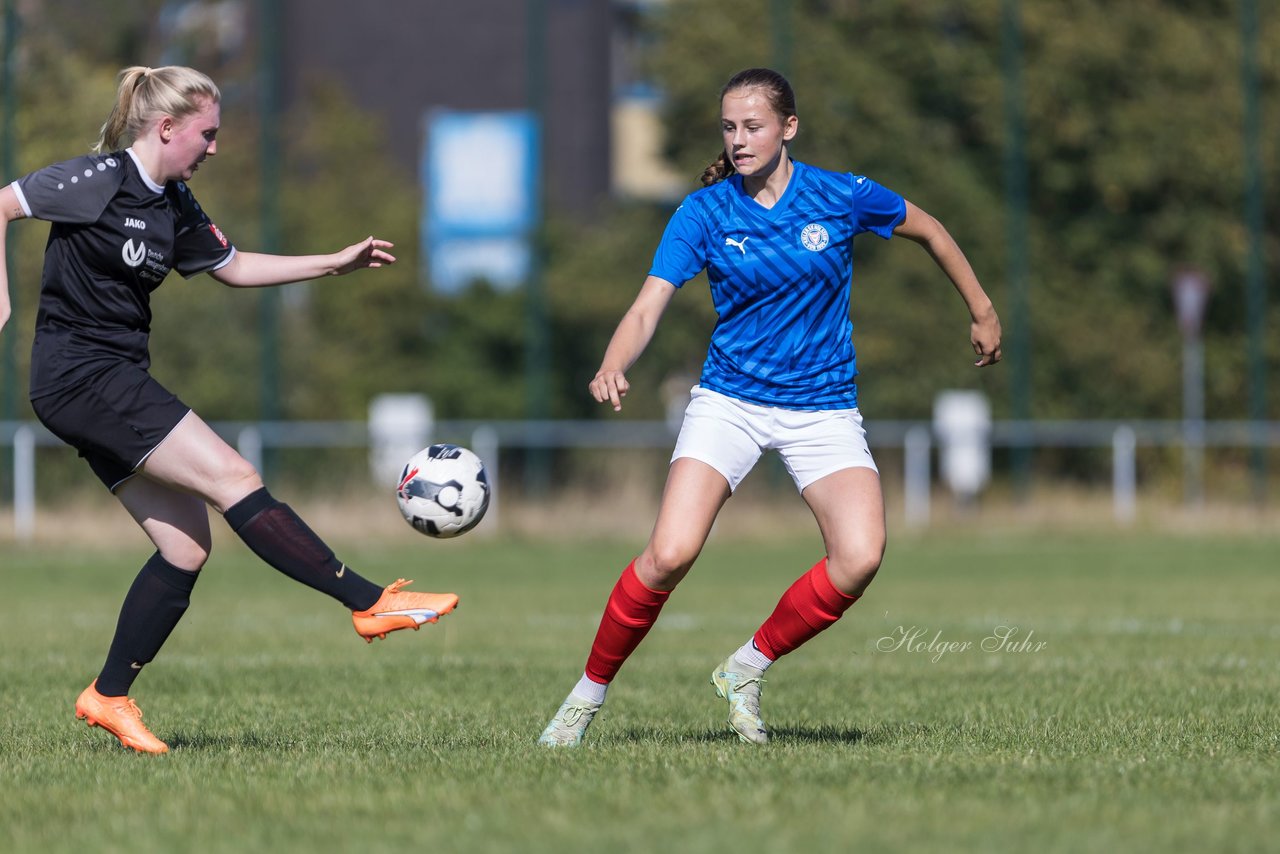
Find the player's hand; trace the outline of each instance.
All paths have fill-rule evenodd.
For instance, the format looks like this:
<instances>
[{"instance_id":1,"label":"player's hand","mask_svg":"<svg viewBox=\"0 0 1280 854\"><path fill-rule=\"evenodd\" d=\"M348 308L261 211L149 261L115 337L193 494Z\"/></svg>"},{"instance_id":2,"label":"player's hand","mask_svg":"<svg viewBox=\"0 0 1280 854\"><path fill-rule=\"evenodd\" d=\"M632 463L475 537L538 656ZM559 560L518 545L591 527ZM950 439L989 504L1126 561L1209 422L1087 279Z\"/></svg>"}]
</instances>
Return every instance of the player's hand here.
<instances>
[{"instance_id":1,"label":"player's hand","mask_svg":"<svg viewBox=\"0 0 1280 854\"><path fill-rule=\"evenodd\" d=\"M358 269L375 268L394 263L396 258L385 250L392 248L393 243L370 236L360 243L354 244L336 253L332 275L343 275Z\"/></svg>"},{"instance_id":2,"label":"player's hand","mask_svg":"<svg viewBox=\"0 0 1280 854\"><path fill-rule=\"evenodd\" d=\"M629 384L622 371L601 369L589 385L589 390L597 402L607 402L611 404L614 411L621 411L621 399L625 397L629 388Z\"/></svg>"},{"instance_id":3,"label":"player's hand","mask_svg":"<svg viewBox=\"0 0 1280 854\"><path fill-rule=\"evenodd\" d=\"M975 352L979 357L975 364L978 368L999 362L1002 356L1000 345L1001 341L1001 326L996 311L992 310L980 318L974 318L971 324L971 342Z\"/></svg>"}]
</instances>

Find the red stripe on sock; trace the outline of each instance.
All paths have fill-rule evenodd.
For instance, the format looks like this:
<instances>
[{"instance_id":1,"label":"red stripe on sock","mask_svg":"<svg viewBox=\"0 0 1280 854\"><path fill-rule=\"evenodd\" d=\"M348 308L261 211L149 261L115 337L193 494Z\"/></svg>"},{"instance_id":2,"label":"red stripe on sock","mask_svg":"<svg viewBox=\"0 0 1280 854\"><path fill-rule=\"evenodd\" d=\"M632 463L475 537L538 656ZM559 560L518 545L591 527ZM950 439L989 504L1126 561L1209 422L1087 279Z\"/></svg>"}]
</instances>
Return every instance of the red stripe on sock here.
<instances>
[{"instance_id":1,"label":"red stripe on sock","mask_svg":"<svg viewBox=\"0 0 1280 854\"><path fill-rule=\"evenodd\" d=\"M827 572L827 560L825 557L802 576L783 594L774 611L754 635L754 643L765 655L774 660L796 649L837 621L842 615L859 597L846 595L833 586Z\"/></svg>"},{"instance_id":2,"label":"red stripe on sock","mask_svg":"<svg viewBox=\"0 0 1280 854\"><path fill-rule=\"evenodd\" d=\"M605 684L610 683L622 665L652 627L671 592L653 590L645 586L636 575L633 560L623 572L610 595L588 658L585 670L587 676L594 681Z\"/></svg>"}]
</instances>

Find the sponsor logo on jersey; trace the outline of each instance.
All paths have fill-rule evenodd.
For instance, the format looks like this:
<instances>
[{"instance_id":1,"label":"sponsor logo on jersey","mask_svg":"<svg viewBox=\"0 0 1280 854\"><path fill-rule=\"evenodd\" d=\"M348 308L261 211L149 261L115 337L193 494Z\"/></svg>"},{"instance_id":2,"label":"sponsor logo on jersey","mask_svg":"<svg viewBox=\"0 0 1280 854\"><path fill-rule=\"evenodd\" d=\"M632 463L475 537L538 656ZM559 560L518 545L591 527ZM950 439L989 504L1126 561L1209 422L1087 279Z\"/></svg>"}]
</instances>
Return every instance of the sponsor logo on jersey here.
<instances>
[{"instance_id":1,"label":"sponsor logo on jersey","mask_svg":"<svg viewBox=\"0 0 1280 854\"><path fill-rule=\"evenodd\" d=\"M224 249L228 246L228 241L218 227L213 223L209 223L208 228Z\"/></svg>"},{"instance_id":2,"label":"sponsor logo on jersey","mask_svg":"<svg viewBox=\"0 0 1280 854\"><path fill-rule=\"evenodd\" d=\"M725 245L731 245L739 249L742 255L745 255L746 248L745 245L746 241L749 240L749 236L743 237L740 241L726 236L725 239Z\"/></svg>"},{"instance_id":3,"label":"sponsor logo on jersey","mask_svg":"<svg viewBox=\"0 0 1280 854\"><path fill-rule=\"evenodd\" d=\"M147 255L147 251L145 243L139 239L136 245L134 239L130 239L123 245L121 254L125 263L131 267L137 268L143 263Z\"/></svg>"},{"instance_id":4,"label":"sponsor logo on jersey","mask_svg":"<svg viewBox=\"0 0 1280 854\"><path fill-rule=\"evenodd\" d=\"M819 252L828 246L830 241L829 234L825 227L817 223L810 223L802 229L800 237L802 245L810 251Z\"/></svg>"},{"instance_id":5,"label":"sponsor logo on jersey","mask_svg":"<svg viewBox=\"0 0 1280 854\"><path fill-rule=\"evenodd\" d=\"M129 217L125 217L124 224L125 228L131 228L141 230L145 230L147 227L145 221L137 218Z\"/></svg>"}]
</instances>

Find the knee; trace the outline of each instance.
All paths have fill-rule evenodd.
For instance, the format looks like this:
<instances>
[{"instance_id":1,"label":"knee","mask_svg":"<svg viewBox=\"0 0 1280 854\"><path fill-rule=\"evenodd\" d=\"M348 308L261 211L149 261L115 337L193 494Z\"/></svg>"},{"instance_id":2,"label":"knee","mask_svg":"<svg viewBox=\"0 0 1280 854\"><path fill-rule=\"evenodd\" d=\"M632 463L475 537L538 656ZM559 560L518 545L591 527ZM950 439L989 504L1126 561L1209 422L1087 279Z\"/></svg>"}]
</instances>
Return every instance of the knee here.
<instances>
[{"instance_id":1,"label":"knee","mask_svg":"<svg viewBox=\"0 0 1280 854\"><path fill-rule=\"evenodd\" d=\"M226 467L222 474L221 480L228 484L234 484L248 487L249 492L262 486L261 476L252 464L237 454L234 458Z\"/></svg>"},{"instance_id":2,"label":"knee","mask_svg":"<svg viewBox=\"0 0 1280 854\"><path fill-rule=\"evenodd\" d=\"M677 543L659 543L651 542L636 561L635 570L641 582L652 589L663 590L672 590L688 572L697 556L697 551Z\"/></svg>"},{"instance_id":3,"label":"knee","mask_svg":"<svg viewBox=\"0 0 1280 854\"><path fill-rule=\"evenodd\" d=\"M165 543L159 549L162 557L173 566L186 572L197 572L204 566L210 556L212 549L211 536L206 532L203 537L197 536Z\"/></svg>"},{"instance_id":4,"label":"knee","mask_svg":"<svg viewBox=\"0 0 1280 854\"><path fill-rule=\"evenodd\" d=\"M227 463L219 473L210 496L211 501L221 513L248 495L263 487L263 482L256 468L237 454L233 460Z\"/></svg>"},{"instance_id":5,"label":"knee","mask_svg":"<svg viewBox=\"0 0 1280 854\"><path fill-rule=\"evenodd\" d=\"M833 585L842 592L848 595L861 595L870 584L878 572L884 554L884 542L860 543L834 551L828 555L828 571Z\"/></svg>"}]
</instances>

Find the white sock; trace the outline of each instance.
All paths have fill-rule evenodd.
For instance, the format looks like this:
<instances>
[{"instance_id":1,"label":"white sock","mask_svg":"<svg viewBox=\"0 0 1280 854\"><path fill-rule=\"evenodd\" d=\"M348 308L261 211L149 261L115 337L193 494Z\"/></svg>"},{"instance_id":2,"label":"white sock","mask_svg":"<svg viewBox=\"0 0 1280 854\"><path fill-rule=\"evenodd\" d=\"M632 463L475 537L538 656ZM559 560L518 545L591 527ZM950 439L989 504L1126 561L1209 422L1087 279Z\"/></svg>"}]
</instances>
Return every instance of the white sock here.
<instances>
[{"instance_id":1,"label":"white sock","mask_svg":"<svg viewBox=\"0 0 1280 854\"><path fill-rule=\"evenodd\" d=\"M597 704L603 704L609 684L598 683L591 679L585 673L573 689L571 693L581 698Z\"/></svg>"},{"instance_id":2,"label":"white sock","mask_svg":"<svg viewBox=\"0 0 1280 854\"><path fill-rule=\"evenodd\" d=\"M774 662L763 653L755 644L753 637L731 656L739 663L761 671L767 670Z\"/></svg>"}]
</instances>

